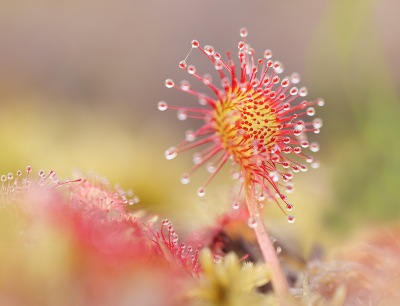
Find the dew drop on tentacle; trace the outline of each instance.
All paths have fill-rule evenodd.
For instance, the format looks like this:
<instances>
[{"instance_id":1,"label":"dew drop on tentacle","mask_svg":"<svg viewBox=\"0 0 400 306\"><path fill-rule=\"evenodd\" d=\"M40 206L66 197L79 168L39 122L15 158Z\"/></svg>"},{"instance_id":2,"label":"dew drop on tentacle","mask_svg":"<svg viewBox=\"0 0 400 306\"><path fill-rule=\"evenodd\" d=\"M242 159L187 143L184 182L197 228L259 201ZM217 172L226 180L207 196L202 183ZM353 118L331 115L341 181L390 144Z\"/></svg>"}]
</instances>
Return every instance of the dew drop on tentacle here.
<instances>
[{"instance_id":1,"label":"dew drop on tentacle","mask_svg":"<svg viewBox=\"0 0 400 306\"><path fill-rule=\"evenodd\" d=\"M310 143L309 147L312 152L318 152L320 148L319 144L315 142L311 142L313 143Z\"/></svg>"},{"instance_id":2,"label":"dew drop on tentacle","mask_svg":"<svg viewBox=\"0 0 400 306\"><path fill-rule=\"evenodd\" d=\"M322 119L318 118L316 118L312 121L313 127L318 129L322 127L323 126L323 122Z\"/></svg>"},{"instance_id":3,"label":"dew drop on tentacle","mask_svg":"<svg viewBox=\"0 0 400 306\"><path fill-rule=\"evenodd\" d=\"M188 141L194 141L196 139L196 135L194 131L190 129L186 131L185 134L185 139Z\"/></svg>"},{"instance_id":4,"label":"dew drop on tentacle","mask_svg":"<svg viewBox=\"0 0 400 306\"><path fill-rule=\"evenodd\" d=\"M13 179L13 174L12 173L8 173L7 177L10 181L11 180Z\"/></svg>"},{"instance_id":5,"label":"dew drop on tentacle","mask_svg":"<svg viewBox=\"0 0 400 306\"><path fill-rule=\"evenodd\" d=\"M188 73L191 74L195 74L196 73L196 69L193 65L189 65L187 69Z\"/></svg>"},{"instance_id":6,"label":"dew drop on tentacle","mask_svg":"<svg viewBox=\"0 0 400 306\"><path fill-rule=\"evenodd\" d=\"M278 61L276 61L273 63L273 67L276 73L280 74L281 73L284 71L284 68L282 63Z\"/></svg>"},{"instance_id":7,"label":"dew drop on tentacle","mask_svg":"<svg viewBox=\"0 0 400 306\"><path fill-rule=\"evenodd\" d=\"M299 83L301 79L299 74L295 72L296 73L292 73L290 77L290 79L291 83L295 84Z\"/></svg>"},{"instance_id":8,"label":"dew drop on tentacle","mask_svg":"<svg viewBox=\"0 0 400 306\"><path fill-rule=\"evenodd\" d=\"M212 56L213 55L215 51L213 46L207 45L204 47L204 50L206 53L207 54L210 56Z\"/></svg>"},{"instance_id":9,"label":"dew drop on tentacle","mask_svg":"<svg viewBox=\"0 0 400 306\"><path fill-rule=\"evenodd\" d=\"M160 111L164 111L168 108L168 104L166 102L162 101L161 101L159 102L158 103L158 108Z\"/></svg>"},{"instance_id":10,"label":"dew drop on tentacle","mask_svg":"<svg viewBox=\"0 0 400 306\"><path fill-rule=\"evenodd\" d=\"M243 28L240 29L240 36L243 37L247 37L248 33L247 29L243 27Z\"/></svg>"},{"instance_id":11,"label":"dew drop on tentacle","mask_svg":"<svg viewBox=\"0 0 400 306\"><path fill-rule=\"evenodd\" d=\"M169 148L169 149L165 151L165 155L166 159L170 160L177 156L177 149L174 147L173 147Z\"/></svg>"},{"instance_id":12,"label":"dew drop on tentacle","mask_svg":"<svg viewBox=\"0 0 400 306\"><path fill-rule=\"evenodd\" d=\"M309 142L305 140L303 140L302 142L301 140L301 145L303 148L307 148L309 146Z\"/></svg>"},{"instance_id":13,"label":"dew drop on tentacle","mask_svg":"<svg viewBox=\"0 0 400 306\"><path fill-rule=\"evenodd\" d=\"M1 177L1 181L5 182L7 179L6 175L2 175Z\"/></svg>"},{"instance_id":14,"label":"dew drop on tentacle","mask_svg":"<svg viewBox=\"0 0 400 306\"><path fill-rule=\"evenodd\" d=\"M289 203L286 204L286 208L288 211L292 211L293 209L293 205Z\"/></svg>"},{"instance_id":15,"label":"dew drop on tentacle","mask_svg":"<svg viewBox=\"0 0 400 306\"><path fill-rule=\"evenodd\" d=\"M182 80L181 83L181 89L185 91L191 90L190 89L191 87L189 82L186 80Z\"/></svg>"},{"instance_id":16,"label":"dew drop on tentacle","mask_svg":"<svg viewBox=\"0 0 400 306\"><path fill-rule=\"evenodd\" d=\"M308 89L307 88L303 86L303 88L302 86L299 90L299 94L302 98L303 97L307 96L308 92Z\"/></svg>"},{"instance_id":17,"label":"dew drop on tentacle","mask_svg":"<svg viewBox=\"0 0 400 306\"><path fill-rule=\"evenodd\" d=\"M269 59L271 58L273 54L271 50L269 49L268 49L264 51L264 58L268 60Z\"/></svg>"},{"instance_id":18,"label":"dew drop on tentacle","mask_svg":"<svg viewBox=\"0 0 400 306\"><path fill-rule=\"evenodd\" d=\"M255 218L253 217L249 217L248 222L248 226L251 228L255 228L259 225L258 224Z\"/></svg>"},{"instance_id":19,"label":"dew drop on tentacle","mask_svg":"<svg viewBox=\"0 0 400 306\"><path fill-rule=\"evenodd\" d=\"M185 174L182 174L180 180L182 184L188 184L190 181L189 175L187 173L183 173Z\"/></svg>"},{"instance_id":20,"label":"dew drop on tentacle","mask_svg":"<svg viewBox=\"0 0 400 306\"><path fill-rule=\"evenodd\" d=\"M192 48L198 48L199 46L199 42L196 40L192 40L191 44L192 46Z\"/></svg>"},{"instance_id":21,"label":"dew drop on tentacle","mask_svg":"<svg viewBox=\"0 0 400 306\"><path fill-rule=\"evenodd\" d=\"M167 88L172 88L174 85L174 83L172 79L166 79L165 84Z\"/></svg>"},{"instance_id":22,"label":"dew drop on tentacle","mask_svg":"<svg viewBox=\"0 0 400 306\"><path fill-rule=\"evenodd\" d=\"M314 107L310 107L306 109L308 110L306 111L308 116L312 116L315 115L315 111Z\"/></svg>"},{"instance_id":23,"label":"dew drop on tentacle","mask_svg":"<svg viewBox=\"0 0 400 306\"><path fill-rule=\"evenodd\" d=\"M287 218L287 219L289 223L293 223L295 220L295 219L292 215L288 215Z\"/></svg>"},{"instance_id":24,"label":"dew drop on tentacle","mask_svg":"<svg viewBox=\"0 0 400 306\"><path fill-rule=\"evenodd\" d=\"M216 171L216 167L214 163L212 162L208 163L206 166L206 170L210 173L214 173Z\"/></svg>"},{"instance_id":25,"label":"dew drop on tentacle","mask_svg":"<svg viewBox=\"0 0 400 306\"><path fill-rule=\"evenodd\" d=\"M311 164L311 167L314 169L316 169L320 167L320 162L317 160L315 158Z\"/></svg>"},{"instance_id":26,"label":"dew drop on tentacle","mask_svg":"<svg viewBox=\"0 0 400 306\"><path fill-rule=\"evenodd\" d=\"M317 100L317 105L320 106L324 106L325 102L324 103L324 99L320 98L318 99Z\"/></svg>"},{"instance_id":27,"label":"dew drop on tentacle","mask_svg":"<svg viewBox=\"0 0 400 306\"><path fill-rule=\"evenodd\" d=\"M233 201L232 208L236 210L239 209L240 206L238 201L235 201L234 203Z\"/></svg>"},{"instance_id":28,"label":"dew drop on tentacle","mask_svg":"<svg viewBox=\"0 0 400 306\"><path fill-rule=\"evenodd\" d=\"M197 164L201 164L201 163L203 160L203 158L201 154L197 152L198 153L194 153L192 157L192 159L193 163Z\"/></svg>"},{"instance_id":29,"label":"dew drop on tentacle","mask_svg":"<svg viewBox=\"0 0 400 306\"><path fill-rule=\"evenodd\" d=\"M178 110L177 113L177 118L182 121L186 120L188 117L188 115L186 111L182 110Z\"/></svg>"},{"instance_id":30,"label":"dew drop on tentacle","mask_svg":"<svg viewBox=\"0 0 400 306\"><path fill-rule=\"evenodd\" d=\"M22 173L21 170L18 170L16 173L18 177L21 176Z\"/></svg>"},{"instance_id":31,"label":"dew drop on tentacle","mask_svg":"<svg viewBox=\"0 0 400 306\"><path fill-rule=\"evenodd\" d=\"M198 187L197 194L199 196L204 196L205 194L205 188L204 187L200 187L199 189Z\"/></svg>"},{"instance_id":32,"label":"dew drop on tentacle","mask_svg":"<svg viewBox=\"0 0 400 306\"><path fill-rule=\"evenodd\" d=\"M30 173L32 169L32 167L31 166L27 166L26 169L27 172Z\"/></svg>"},{"instance_id":33,"label":"dew drop on tentacle","mask_svg":"<svg viewBox=\"0 0 400 306\"><path fill-rule=\"evenodd\" d=\"M184 68L182 69L186 69L187 65L186 61L184 60L179 62L179 67Z\"/></svg>"},{"instance_id":34,"label":"dew drop on tentacle","mask_svg":"<svg viewBox=\"0 0 400 306\"><path fill-rule=\"evenodd\" d=\"M290 90L290 94L292 95L296 95L298 92L298 88L296 87L292 87Z\"/></svg>"},{"instance_id":35,"label":"dew drop on tentacle","mask_svg":"<svg viewBox=\"0 0 400 306\"><path fill-rule=\"evenodd\" d=\"M293 193L294 189L293 184L291 183L287 183L286 190L287 193Z\"/></svg>"}]
</instances>

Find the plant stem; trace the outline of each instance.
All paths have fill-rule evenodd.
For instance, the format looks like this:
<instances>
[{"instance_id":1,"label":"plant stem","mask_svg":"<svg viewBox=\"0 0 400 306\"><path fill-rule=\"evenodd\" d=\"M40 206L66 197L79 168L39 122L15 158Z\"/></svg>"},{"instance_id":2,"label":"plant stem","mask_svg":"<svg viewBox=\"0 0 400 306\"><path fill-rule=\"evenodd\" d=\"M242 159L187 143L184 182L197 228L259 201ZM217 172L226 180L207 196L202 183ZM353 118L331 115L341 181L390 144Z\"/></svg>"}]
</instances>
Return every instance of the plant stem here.
<instances>
[{"instance_id":1,"label":"plant stem","mask_svg":"<svg viewBox=\"0 0 400 306\"><path fill-rule=\"evenodd\" d=\"M271 271L272 276L271 280L274 291L280 301L281 299L288 294L288 286L286 278L283 273L281 266L274 247L271 241L259 212L258 205L254 195L255 191L250 189L252 185L251 178L251 174L247 174L245 179L244 186L246 199L250 216L255 219L257 226L254 228L259 245L263 255L264 260L268 265Z\"/></svg>"}]
</instances>

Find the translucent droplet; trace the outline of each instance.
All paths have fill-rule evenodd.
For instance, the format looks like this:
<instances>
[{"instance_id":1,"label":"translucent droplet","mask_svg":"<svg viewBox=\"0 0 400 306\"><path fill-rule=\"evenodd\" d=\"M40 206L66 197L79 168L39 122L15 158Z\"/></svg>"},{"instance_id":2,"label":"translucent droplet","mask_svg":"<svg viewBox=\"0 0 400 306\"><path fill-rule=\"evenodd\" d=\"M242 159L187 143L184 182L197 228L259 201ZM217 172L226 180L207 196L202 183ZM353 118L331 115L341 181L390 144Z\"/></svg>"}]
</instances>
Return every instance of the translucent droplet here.
<instances>
[{"instance_id":1,"label":"translucent droplet","mask_svg":"<svg viewBox=\"0 0 400 306\"><path fill-rule=\"evenodd\" d=\"M287 219L289 223L293 223L295 220L295 219L292 215L288 215L287 218Z\"/></svg>"},{"instance_id":2,"label":"translucent droplet","mask_svg":"<svg viewBox=\"0 0 400 306\"><path fill-rule=\"evenodd\" d=\"M188 73L191 74L195 74L196 73L196 69L193 65L189 65L187 69Z\"/></svg>"},{"instance_id":3,"label":"translucent droplet","mask_svg":"<svg viewBox=\"0 0 400 306\"><path fill-rule=\"evenodd\" d=\"M300 169L304 172L308 170L307 166L305 164L301 164L300 167Z\"/></svg>"},{"instance_id":4,"label":"translucent droplet","mask_svg":"<svg viewBox=\"0 0 400 306\"><path fill-rule=\"evenodd\" d=\"M294 84L295 84L299 83L301 79L299 74L295 72L294 74L293 72L290 78L290 81Z\"/></svg>"},{"instance_id":5,"label":"translucent droplet","mask_svg":"<svg viewBox=\"0 0 400 306\"><path fill-rule=\"evenodd\" d=\"M183 173L185 174L182 174L180 180L182 184L188 184L190 181L189 175L187 173Z\"/></svg>"},{"instance_id":6,"label":"translucent droplet","mask_svg":"<svg viewBox=\"0 0 400 306\"><path fill-rule=\"evenodd\" d=\"M264 51L264 58L268 60L269 59L271 58L273 54L271 50L269 49L268 49Z\"/></svg>"},{"instance_id":7,"label":"translucent droplet","mask_svg":"<svg viewBox=\"0 0 400 306\"><path fill-rule=\"evenodd\" d=\"M3 175L2 174L1 179L3 182L6 181L7 178L6 175Z\"/></svg>"},{"instance_id":8,"label":"translucent droplet","mask_svg":"<svg viewBox=\"0 0 400 306\"><path fill-rule=\"evenodd\" d=\"M278 254L279 255L282 251L282 249L279 245L276 249L276 254Z\"/></svg>"},{"instance_id":9,"label":"translucent droplet","mask_svg":"<svg viewBox=\"0 0 400 306\"><path fill-rule=\"evenodd\" d=\"M140 202L140 200L138 196L137 196L133 197L132 201L133 200L135 204Z\"/></svg>"},{"instance_id":10,"label":"translucent droplet","mask_svg":"<svg viewBox=\"0 0 400 306\"><path fill-rule=\"evenodd\" d=\"M158 103L158 108L160 111L164 111L168 108L168 104L166 102L162 101L161 101L159 102Z\"/></svg>"},{"instance_id":11,"label":"translucent droplet","mask_svg":"<svg viewBox=\"0 0 400 306\"><path fill-rule=\"evenodd\" d=\"M214 66L216 70L221 71L223 67L222 63L218 61L216 61Z\"/></svg>"},{"instance_id":12,"label":"translucent droplet","mask_svg":"<svg viewBox=\"0 0 400 306\"><path fill-rule=\"evenodd\" d=\"M177 113L177 117L179 120L183 120L182 121L187 119L188 115L186 111L182 110L178 110Z\"/></svg>"},{"instance_id":13,"label":"translucent droplet","mask_svg":"<svg viewBox=\"0 0 400 306\"><path fill-rule=\"evenodd\" d=\"M308 92L308 89L305 87L301 87L299 90L299 95L302 97L307 96Z\"/></svg>"},{"instance_id":14,"label":"translucent droplet","mask_svg":"<svg viewBox=\"0 0 400 306\"><path fill-rule=\"evenodd\" d=\"M303 148L307 148L309 145L308 141L304 141L306 140L302 141L301 140L301 145Z\"/></svg>"},{"instance_id":15,"label":"translucent droplet","mask_svg":"<svg viewBox=\"0 0 400 306\"><path fill-rule=\"evenodd\" d=\"M313 143L310 143L309 147L312 152L318 152L320 148L319 144L315 142L311 142Z\"/></svg>"},{"instance_id":16,"label":"translucent droplet","mask_svg":"<svg viewBox=\"0 0 400 306\"><path fill-rule=\"evenodd\" d=\"M249 217L248 222L248 226L251 228L255 228L259 225L258 224L255 218L253 217Z\"/></svg>"},{"instance_id":17,"label":"translucent droplet","mask_svg":"<svg viewBox=\"0 0 400 306\"><path fill-rule=\"evenodd\" d=\"M184 69L188 66L187 65L186 61L182 60L184 61L179 62L179 66Z\"/></svg>"},{"instance_id":18,"label":"translucent droplet","mask_svg":"<svg viewBox=\"0 0 400 306\"><path fill-rule=\"evenodd\" d=\"M22 174L21 170L19 170L16 172L17 176L20 176Z\"/></svg>"},{"instance_id":19,"label":"translucent droplet","mask_svg":"<svg viewBox=\"0 0 400 306\"><path fill-rule=\"evenodd\" d=\"M132 197L134 194L133 190L129 189L127 192L127 196L130 197Z\"/></svg>"},{"instance_id":20,"label":"translucent droplet","mask_svg":"<svg viewBox=\"0 0 400 306\"><path fill-rule=\"evenodd\" d=\"M322 127L323 126L323 122L322 119L318 118L316 118L311 122L313 123L313 127L318 129Z\"/></svg>"},{"instance_id":21,"label":"translucent droplet","mask_svg":"<svg viewBox=\"0 0 400 306\"><path fill-rule=\"evenodd\" d=\"M283 72L284 70L283 64L281 62L277 61L275 61L273 65L273 67L276 73L278 73L278 74Z\"/></svg>"},{"instance_id":22,"label":"translucent droplet","mask_svg":"<svg viewBox=\"0 0 400 306\"><path fill-rule=\"evenodd\" d=\"M248 33L248 32L246 28L241 28L240 31L240 36L243 37L247 37Z\"/></svg>"},{"instance_id":23,"label":"translucent droplet","mask_svg":"<svg viewBox=\"0 0 400 306\"><path fill-rule=\"evenodd\" d=\"M286 190L287 193L293 193L294 189L293 184L289 183L287 183ZM297 172L300 170L295 171Z\"/></svg>"},{"instance_id":24,"label":"translucent droplet","mask_svg":"<svg viewBox=\"0 0 400 306\"><path fill-rule=\"evenodd\" d=\"M307 114L308 116L312 116L315 115L315 111L314 107L309 107L307 110Z\"/></svg>"},{"instance_id":25,"label":"translucent droplet","mask_svg":"<svg viewBox=\"0 0 400 306\"><path fill-rule=\"evenodd\" d=\"M320 166L320 162L317 160L315 158L311 164L311 167L315 169L319 168Z\"/></svg>"},{"instance_id":26,"label":"translucent droplet","mask_svg":"<svg viewBox=\"0 0 400 306\"><path fill-rule=\"evenodd\" d=\"M207 99L203 97L200 96L198 100L200 105L204 105L203 106L207 105Z\"/></svg>"},{"instance_id":27,"label":"translucent droplet","mask_svg":"<svg viewBox=\"0 0 400 306\"><path fill-rule=\"evenodd\" d=\"M199 42L196 40L192 40L191 44L192 46L192 48L198 48L199 46Z\"/></svg>"},{"instance_id":28,"label":"translucent droplet","mask_svg":"<svg viewBox=\"0 0 400 306\"><path fill-rule=\"evenodd\" d=\"M188 141L194 141L196 139L196 135L194 131L190 129L186 131L185 134L185 139Z\"/></svg>"},{"instance_id":29,"label":"translucent droplet","mask_svg":"<svg viewBox=\"0 0 400 306\"><path fill-rule=\"evenodd\" d=\"M192 157L192 159L193 163L197 164L201 164L201 163L203 159L201 154L199 153L194 153Z\"/></svg>"},{"instance_id":30,"label":"translucent droplet","mask_svg":"<svg viewBox=\"0 0 400 306\"><path fill-rule=\"evenodd\" d=\"M30 173L32 169L32 167L31 166L27 166L26 169L27 172Z\"/></svg>"},{"instance_id":31,"label":"translucent droplet","mask_svg":"<svg viewBox=\"0 0 400 306\"><path fill-rule=\"evenodd\" d=\"M169 148L169 149L165 151L165 156L167 160L170 160L176 157L177 155L177 149L174 147L173 147Z\"/></svg>"},{"instance_id":32,"label":"translucent droplet","mask_svg":"<svg viewBox=\"0 0 400 306\"><path fill-rule=\"evenodd\" d=\"M236 210L239 209L240 205L238 201L236 201L232 204L232 208Z\"/></svg>"},{"instance_id":33,"label":"translucent droplet","mask_svg":"<svg viewBox=\"0 0 400 306\"><path fill-rule=\"evenodd\" d=\"M211 56L212 55L213 55L215 51L213 46L207 45L204 47L204 50L207 54Z\"/></svg>"},{"instance_id":34,"label":"translucent droplet","mask_svg":"<svg viewBox=\"0 0 400 306\"><path fill-rule=\"evenodd\" d=\"M220 60L221 59L221 55L217 52L214 53L214 57L216 60Z\"/></svg>"},{"instance_id":35,"label":"translucent droplet","mask_svg":"<svg viewBox=\"0 0 400 306\"><path fill-rule=\"evenodd\" d=\"M293 205L288 203L287 205L286 203L286 207L288 211L292 211L293 209Z\"/></svg>"},{"instance_id":36,"label":"translucent droplet","mask_svg":"<svg viewBox=\"0 0 400 306\"><path fill-rule=\"evenodd\" d=\"M244 44L241 40L238 44L238 46L239 50L243 50L244 48Z\"/></svg>"},{"instance_id":37,"label":"translucent droplet","mask_svg":"<svg viewBox=\"0 0 400 306\"><path fill-rule=\"evenodd\" d=\"M134 203L134 202L131 198L128 202L129 205L133 205Z\"/></svg>"},{"instance_id":38,"label":"translucent droplet","mask_svg":"<svg viewBox=\"0 0 400 306\"><path fill-rule=\"evenodd\" d=\"M297 154L301 153L301 147L295 147L293 150L293 152Z\"/></svg>"},{"instance_id":39,"label":"translucent droplet","mask_svg":"<svg viewBox=\"0 0 400 306\"><path fill-rule=\"evenodd\" d=\"M296 95L298 92L298 88L296 87L292 87L290 90L290 94L292 95Z\"/></svg>"},{"instance_id":40,"label":"translucent droplet","mask_svg":"<svg viewBox=\"0 0 400 306\"><path fill-rule=\"evenodd\" d=\"M317 101L317 105L319 106L323 106L325 104L324 99L320 98L315 101Z\"/></svg>"},{"instance_id":41,"label":"translucent droplet","mask_svg":"<svg viewBox=\"0 0 400 306\"><path fill-rule=\"evenodd\" d=\"M42 177L46 174L44 174L44 170L40 170L38 173L40 177Z\"/></svg>"},{"instance_id":42,"label":"translucent droplet","mask_svg":"<svg viewBox=\"0 0 400 306\"><path fill-rule=\"evenodd\" d=\"M167 79L165 82L166 87L168 88L172 88L174 85L174 83L172 79Z\"/></svg>"},{"instance_id":43,"label":"translucent droplet","mask_svg":"<svg viewBox=\"0 0 400 306\"><path fill-rule=\"evenodd\" d=\"M181 89L185 91L191 90L190 89L190 83L186 80L182 80L181 83Z\"/></svg>"},{"instance_id":44,"label":"translucent droplet","mask_svg":"<svg viewBox=\"0 0 400 306\"><path fill-rule=\"evenodd\" d=\"M214 163L210 162L212 163L208 163L206 166L206 170L210 173L214 173L216 171L216 167Z\"/></svg>"},{"instance_id":45,"label":"translucent droplet","mask_svg":"<svg viewBox=\"0 0 400 306\"><path fill-rule=\"evenodd\" d=\"M9 180L12 180L13 178L13 174L12 173L8 173L7 177L8 177Z\"/></svg>"},{"instance_id":46,"label":"translucent droplet","mask_svg":"<svg viewBox=\"0 0 400 306\"><path fill-rule=\"evenodd\" d=\"M205 194L205 188L204 187L200 187L197 191L198 196L204 196Z\"/></svg>"}]
</instances>

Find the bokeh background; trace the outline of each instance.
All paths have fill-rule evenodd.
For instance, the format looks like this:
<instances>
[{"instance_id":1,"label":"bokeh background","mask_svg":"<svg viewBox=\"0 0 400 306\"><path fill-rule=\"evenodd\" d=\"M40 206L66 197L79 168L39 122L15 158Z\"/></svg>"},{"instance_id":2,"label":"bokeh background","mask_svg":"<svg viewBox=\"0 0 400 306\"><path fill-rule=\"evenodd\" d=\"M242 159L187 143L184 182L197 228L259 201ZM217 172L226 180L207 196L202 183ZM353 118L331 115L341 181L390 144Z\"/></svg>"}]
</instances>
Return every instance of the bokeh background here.
<instances>
[{"instance_id":1,"label":"bokeh background","mask_svg":"<svg viewBox=\"0 0 400 306\"><path fill-rule=\"evenodd\" d=\"M200 125L197 121L178 121L174 111L158 112L156 105L161 100L177 105L198 105L197 99L177 90L169 90L164 85L164 79L189 80L195 89L203 91L206 87L177 66L187 56L192 38L202 45L211 44L223 55L226 50L236 54L240 28L244 26L249 30L248 42L256 51L256 58L262 56L265 49L272 48L274 59L283 62L287 74L296 71L302 75L302 83L309 88L309 99L324 98L327 104L322 108L317 108L317 116L325 121L320 134L310 136L321 144L321 151L313 155L321 161L320 169L297 174L294 179L296 192L289 197L295 208L296 223L290 225L275 206L268 207L265 215L267 226L273 231L283 233L306 253L314 243L325 245L337 245L366 228L391 226L400 220L399 182L400 164L400 119L399 89L400 85L400 27L398 19L399 0L265 0L233 1L156 0L146 1L131 0L13 1L7 0L0 3L0 140L1 148L0 171L5 174L32 165L35 170L55 170L60 178L70 176L74 168L84 171L94 170L126 188L132 188L142 201L136 205L173 221L175 227L183 233L212 223L217 215L229 209L238 188L229 177L229 165L222 171L208 188L206 197L199 199L195 192L210 175L202 168L187 186L179 182L180 175L191 167L192 150L171 161L164 160L164 151L182 140L185 130ZM217 79L213 66L197 49L187 59L202 74L209 72Z\"/></svg>"}]
</instances>

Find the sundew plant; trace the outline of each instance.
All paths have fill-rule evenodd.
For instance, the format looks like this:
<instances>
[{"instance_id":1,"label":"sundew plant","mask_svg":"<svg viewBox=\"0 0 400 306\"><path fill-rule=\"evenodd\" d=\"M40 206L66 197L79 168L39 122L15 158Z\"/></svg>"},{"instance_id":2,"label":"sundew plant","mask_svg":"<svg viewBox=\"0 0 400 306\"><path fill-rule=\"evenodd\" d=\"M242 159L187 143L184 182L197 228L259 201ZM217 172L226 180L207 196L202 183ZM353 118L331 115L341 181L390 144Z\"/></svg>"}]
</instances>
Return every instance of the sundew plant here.
<instances>
[{"instance_id":1,"label":"sundew plant","mask_svg":"<svg viewBox=\"0 0 400 306\"><path fill-rule=\"evenodd\" d=\"M205 196L205 189L224 164L230 159L234 167L233 174L241 184L240 190L244 189L250 216L247 224L255 230L265 261L269 263L273 273L272 281L277 292L283 293L287 292L287 285L271 242L263 224L257 201L266 197L271 201L275 201L291 224L296 219L291 215L287 215L281 204L289 211L293 211L293 206L283 192L289 193L293 191L293 172L307 171L308 167L303 161L310 163L313 168L318 168L320 162L308 153L319 151L319 143L307 141L307 132L319 133L322 125L322 119L306 120L315 115L315 105L325 105L322 99L308 101L303 99L309 94L306 87L296 87L300 80L299 73L294 73L286 77L279 77L284 71L283 63L272 60L272 51L267 48L262 59L255 60L255 51L246 41L249 32L244 27L239 32L243 40L238 43L238 55L241 67L236 72L236 66L228 51L226 60L208 44L203 49L197 40L192 40L192 49L199 49L211 62L219 73L222 89L212 83L210 75L199 76L194 66L186 64L187 58L179 63L180 67L202 82L214 92L215 96L211 97L193 90L187 81L182 81L179 87L170 78L165 81L166 88L175 88L197 96L202 107L189 107L171 106L162 100L157 107L162 111L169 109L177 110L179 119L194 118L205 122L197 131L189 130L185 132L185 140L176 146L168 149L165 153L166 159L172 159L182 152L207 143L209 147L193 155L194 166L189 172L182 175L181 182L185 184L189 182L190 175L202 165L207 163L207 170L212 173L209 179L197 192L199 196ZM238 208L239 202L235 201L233 208Z\"/></svg>"},{"instance_id":2,"label":"sundew plant","mask_svg":"<svg viewBox=\"0 0 400 306\"><path fill-rule=\"evenodd\" d=\"M44 130L49 130L48 121L44 122L43 129L26 129L36 121L20 125L5 121L4 135L16 138L13 133L20 128L26 153L35 167L28 166L25 170L9 169L1 175L0 200L0 306L88 306L128 306L244 306L348 306L397 305L400 298L400 229L393 226L372 229L366 238L358 238L338 250L324 254L325 249L321 244L300 251L290 231L297 230L307 213L301 215L290 197L303 173L319 168L318 153L322 119L313 117L325 100L316 97L303 86L298 73L285 73L283 64L274 59L272 51L267 49L259 57L249 43L247 30L242 27L237 51L222 54L209 45L204 46L194 39L189 52L176 69L183 74L190 74L194 82L201 83L208 94L194 90L187 80L177 85L171 78L165 81L165 87L196 96L200 105L175 106L167 101L160 101L157 108L162 111L175 110L179 120L194 119L201 123L200 128L186 130L183 141L165 151L166 159L171 160L185 151L193 152L193 167L180 177L182 184L188 184L197 169L206 169L210 176L197 190L198 197L212 197L206 190L218 190L214 179L223 167L230 167L230 176L238 182L228 207L211 217L206 224L184 230L177 214L164 215L134 182L144 183L146 189L160 198L160 204L167 206L175 190L154 188L154 174L148 182L144 176L155 163L153 154L159 154L163 164L168 167L161 150L153 150L159 143L150 139L151 131L140 141L131 133L127 139L142 155L125 149L127 161L117 172L124 184L118 184L94 171L73 170L70 177L61 178L52 170L39 170L34 164L41 160L31 152L30 141ZM103 129L94 128L95 134L101 135L101 150L90 150L94 135L87 132L91 126L88 116L82 116L86 125L78 127L80 141L71 136L75 145L99 156L100 164L116 165L121 160L110 161L110 156L101 151L108 147L119 153L120 138L114 136L120 130L111 130L112 143L105 135L110 126L102 124ZM284 222L284 228L272 221L267 231L263 218L267 201L278 207L277 219ZM125 186L122 171L137 170L131 186ZM66 164L64 157L52 151L46 157L51 162ZM195 68L191 63L196 56L205 57L209 66ZM324 243L330 232L318 231L317 243ZM198 73L215 67L218 79L213 81L210 74ZM317 194L307 193L309 202L321 201ZM70 125L64 124L67 134L72 135ZM65 151L72 156L77 153L69 147ZM335 145L332 155L341 157ZM94 163L84 158L83 166ZM190 220L200 218L199 214L192 214ZM311 188L319 192L323 184ZM369 101L361 105L367 110ZM60 134L52 129L56 139ZM379 160L383 156L379 145ZM137 167L135 159L142 163ZM187 204L191 212L195 209Z\"/></svg>"}]
</instances>

